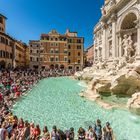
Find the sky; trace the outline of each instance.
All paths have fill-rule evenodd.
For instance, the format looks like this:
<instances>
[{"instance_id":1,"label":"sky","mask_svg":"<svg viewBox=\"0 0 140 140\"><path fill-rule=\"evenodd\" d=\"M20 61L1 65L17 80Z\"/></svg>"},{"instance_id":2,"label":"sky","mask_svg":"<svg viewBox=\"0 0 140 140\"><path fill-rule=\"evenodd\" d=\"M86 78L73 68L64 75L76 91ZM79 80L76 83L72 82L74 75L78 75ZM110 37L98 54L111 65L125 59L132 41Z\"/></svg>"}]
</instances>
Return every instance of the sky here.
<instances>
[{"instance_id":1,"label":"sky","mask_svg":"<svg viewBox=\"0 0 140 140\"><path fill-rule=\"evenodd\" d=\"M86 49L87 48L93 44L93 29L94 27L97 23L98 22L101 15L100 9L104 2L104 0L0 0L0 13L6 16L7 17L6 26L6 33L7 33L11 36L28 44L29 40L36 40L40 39L40 35L43 33L47 33L51 31L52 29L56 29L59 33L64 34L66 31L66 29L70 29L70 31L77 31L79 37L84 37L85 41L84 45Z\"/></svg>"}]
</instances>

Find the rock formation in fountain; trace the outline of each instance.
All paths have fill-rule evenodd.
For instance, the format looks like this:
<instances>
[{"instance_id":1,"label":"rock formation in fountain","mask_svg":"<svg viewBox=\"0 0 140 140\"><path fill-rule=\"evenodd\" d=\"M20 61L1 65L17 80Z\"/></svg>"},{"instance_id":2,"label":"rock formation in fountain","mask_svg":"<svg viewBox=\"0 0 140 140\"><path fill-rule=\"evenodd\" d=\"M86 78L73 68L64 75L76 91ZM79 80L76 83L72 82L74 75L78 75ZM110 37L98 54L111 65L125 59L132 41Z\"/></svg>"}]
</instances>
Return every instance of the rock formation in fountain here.
<instances>
[{"instance_id":1,"label":"rock formation in fountain","mask_svg":"<svg viewBox=\"0 0 140 140\"><path fill-rule=\"evenodd\" d=\"M129 99L127 105L128 108L134 112L140 115L140 92L134 94L133 93L132 98Z\"/></svg>"},{"instance_id":2,"label":"rock formation in fountain","mask_svg":"<svg viewBox=\"0 0 140 140\"><path fill-rule=\"evenodd\" d=\"M135 60L135 57L131 57L131 58L125 56L120 59L115 59L111 62L105 62L100 61L92 66L92 67L85 68L82 72L76 72L75 74L75 78L80 80L84 80L88 81L88 89L83 94L82 92L82 96L86 96L84 97L89 98L92 100L97 100L99 99L101 94L103 93L120 94L132 95L135 93L140 91L140 61Z\"/></svg>"}]
</instances>

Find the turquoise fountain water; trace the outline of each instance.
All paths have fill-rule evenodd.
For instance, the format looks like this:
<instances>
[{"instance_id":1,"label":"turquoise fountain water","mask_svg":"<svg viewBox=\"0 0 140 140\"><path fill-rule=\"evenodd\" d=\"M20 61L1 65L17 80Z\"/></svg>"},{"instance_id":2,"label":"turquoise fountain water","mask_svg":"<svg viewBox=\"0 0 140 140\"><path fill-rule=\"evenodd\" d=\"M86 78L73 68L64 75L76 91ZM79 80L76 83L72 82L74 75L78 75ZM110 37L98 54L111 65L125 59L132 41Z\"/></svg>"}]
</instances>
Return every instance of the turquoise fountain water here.
<instances>
[{"instance_id":1,"label":"turquoise fountain water","mask_svg":"<svg viewBox=\"0 0 140 140\"><path fill-rule=\"evenodd\" d=\"M14 106L13 111L18 117L22 117L25 120L33 121L40 124L40 125L42 129L44 125L47 125L50 131L52 127L54 125L56 125L63 130L73 127L74 127L77 133L78 128L81 126L87 129L89 125L93 124L95 120L99 118L100 119L102 120L102 125L104 125L108 121L110 122L116 136L117 140L140 140L140 117L130 113L129 111L120 109L106 110L102 108L97 104L95 102L91 102L82 98L77 94L81 93L79 92L85 88L82 83L79 83L79 81L68 79L70 78L48 78L50 79L45 79L40 81L28 94L28 95L21 98Z\"/></svg>"}]
</instances>

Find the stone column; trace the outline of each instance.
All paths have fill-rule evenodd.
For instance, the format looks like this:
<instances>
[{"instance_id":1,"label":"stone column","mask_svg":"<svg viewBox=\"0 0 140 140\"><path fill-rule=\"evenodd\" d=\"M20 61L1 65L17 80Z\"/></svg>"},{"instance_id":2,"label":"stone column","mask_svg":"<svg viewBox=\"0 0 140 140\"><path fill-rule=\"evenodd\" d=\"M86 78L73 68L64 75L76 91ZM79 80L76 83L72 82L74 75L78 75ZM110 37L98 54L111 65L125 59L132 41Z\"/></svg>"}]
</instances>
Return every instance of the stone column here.
<instances>
[{"instance_id":1,"label":"stone column","mask_svg":"<svg viewBox=\"0 0 140 140\"><path fill-rule=\"evenodd\" d=\"M120 35L119 37L119 56L117 57L122 57L122 39Z\"/></svg>"},{"instance_id":2,"label":"stone column","mask_svg":"<svg viewBox=\"0 0 140 140\"><path fill-rule=\"evenodd\" d=\"M137 26L137 50L136 48L137 52L137 56L139 56L140 58L140 21L138 21Z\"/></svg>"},{"instance_id":3,"label":"stone column","mask_svg":"<svg viewBox=\"0 0 140 140\"><path fill-rule=\"evenodd\" d=\"M105 60L106 58L106 24L103 25L103 29L102 42L102 59Z\"/></svg>"},{"instance_id":4,"label":"stone column","mask_svg":"<svg viewBox=\"0 0 140 140\"><path fill-rule=\"evenodd\" d=\"M117 57L117 51L116 38L116 17L114 14L111 18L112 22L112 56L113 58Z\"/></svg>"}]
</instances>

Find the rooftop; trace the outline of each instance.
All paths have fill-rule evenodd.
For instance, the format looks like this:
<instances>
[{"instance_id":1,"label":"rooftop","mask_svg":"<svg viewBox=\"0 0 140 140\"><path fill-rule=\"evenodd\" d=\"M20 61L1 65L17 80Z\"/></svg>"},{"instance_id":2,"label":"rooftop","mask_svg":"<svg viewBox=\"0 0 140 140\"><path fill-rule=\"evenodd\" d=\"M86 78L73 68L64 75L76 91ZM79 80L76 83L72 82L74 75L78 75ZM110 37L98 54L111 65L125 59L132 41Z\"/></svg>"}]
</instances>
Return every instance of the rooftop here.
<instances>
[{"instance_id":1,"label":"rooftop","mask_svg":"<svg viewBox=\"0 0 140 140\"><path fill-rule=\"evenodd\" d=\"M0 13L0 16L5 18L6 19L8 18L6 17Z\"/></svg>"}]
</instances>

